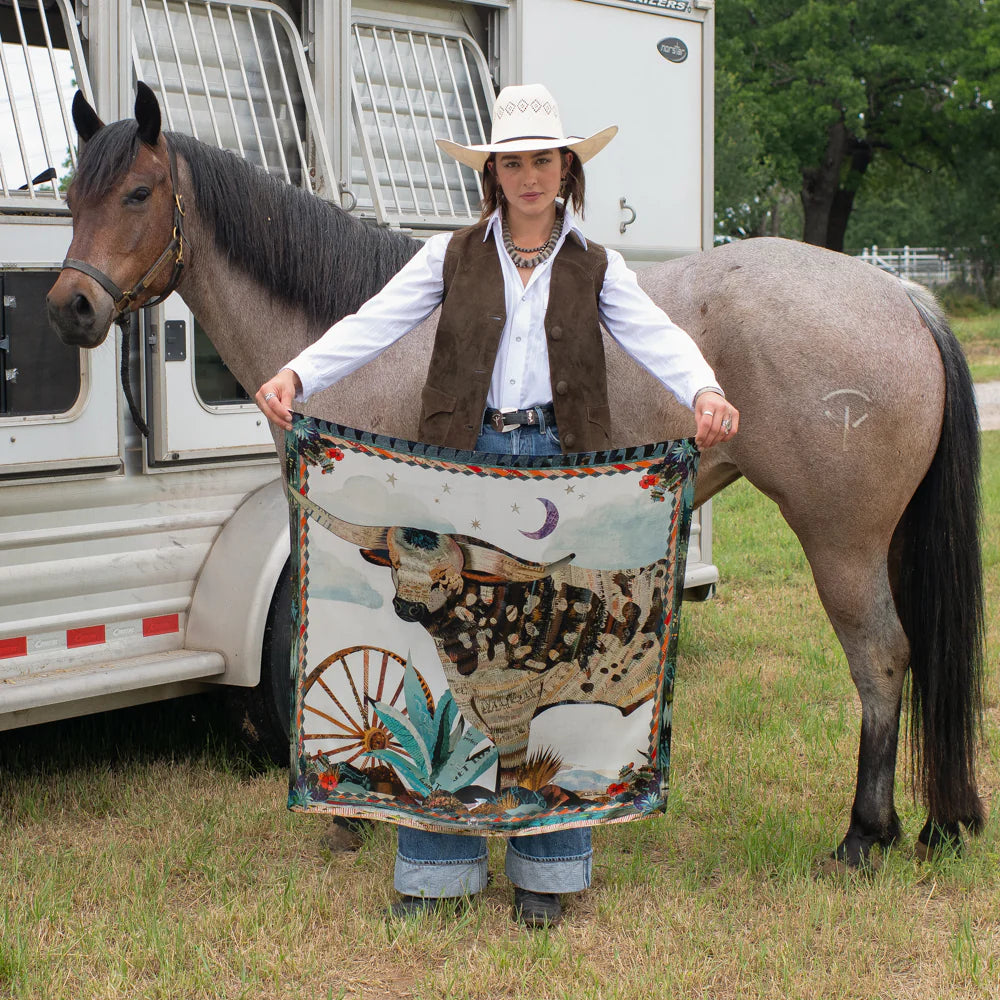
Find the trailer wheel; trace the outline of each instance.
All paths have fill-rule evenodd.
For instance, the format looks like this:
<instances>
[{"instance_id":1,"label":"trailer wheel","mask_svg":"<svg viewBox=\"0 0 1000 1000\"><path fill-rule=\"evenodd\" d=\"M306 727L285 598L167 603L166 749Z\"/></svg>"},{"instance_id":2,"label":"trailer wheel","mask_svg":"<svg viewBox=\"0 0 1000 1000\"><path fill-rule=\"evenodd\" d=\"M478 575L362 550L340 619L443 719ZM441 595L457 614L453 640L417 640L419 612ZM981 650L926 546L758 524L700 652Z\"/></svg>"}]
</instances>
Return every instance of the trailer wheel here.
<instances>
[{"instance_id":1,"label":"trailer wheel","mask_svg":"<svg viewBox=\"0 0 1000 1000\"><path fill-rule=\"evenodd\" d=\"M262 646L260 680L255 688L231 688L230 699L242 740L255 758L284 767L289 765L292 682L290 669L291 647L291 569L289 560L278 577L267 615Z\"/></svg>"}]
</instances>

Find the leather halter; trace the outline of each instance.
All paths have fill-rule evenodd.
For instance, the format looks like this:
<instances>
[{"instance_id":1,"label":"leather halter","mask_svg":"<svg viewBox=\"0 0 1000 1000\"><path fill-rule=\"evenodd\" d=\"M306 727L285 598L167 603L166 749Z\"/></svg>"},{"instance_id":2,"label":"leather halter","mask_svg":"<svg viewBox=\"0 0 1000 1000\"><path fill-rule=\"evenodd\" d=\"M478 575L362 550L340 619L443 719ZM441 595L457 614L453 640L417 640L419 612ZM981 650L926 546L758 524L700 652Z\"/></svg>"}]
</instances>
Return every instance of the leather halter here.
<instances>
[{"instance_id":1,"label":"leather halter","mask_svg":"<svg viewBox=\"0 0 1000 1000\"><path fill-rule=\"evenodd\" d=\"M114 322L119 323L126 312L130 311L137 300L148 288L150 282L169 258L174 255L173 271L165 290L154 299L142 304L143 308L157 305L166 299L178 286L185 263L184 255L185 243L183 228L184 209L182 197L178 189L175 151L168 144L167 148L174 206L172 239L166 248L141 278L128 291L123 292L107 274L87 262L67 257L62 264L63 269L76 269L99 283L114 300Z\"/></svg>"},{"instance_id":2,"label":"leather halter","mask_svg":"<svg viewBox=\"0 0 1000 1000\"><path fill-rule=\"evenodd\" d=\"M122 335L121 356L121 383L133 421L143 437L149 438L149 429L135 401L131 388L129 374L129 346L130 328L135 319L132 307L148 288L150 282L169 258L174 255L173 270L165 290L155 298L142 304L143 308L157 305L166 299L178 286L185 263L184 255L185 243L183 229L184 207L177 181L176 156L174 150L167 144L168 159L174 205L172 238L169 244L147 271L127 292L123 292L108 275L85 261L72 258L65 258L61 268L78 270L98 282L113 299L114 315L113 322L119 326Z\"/></svg>"}]
</instances>

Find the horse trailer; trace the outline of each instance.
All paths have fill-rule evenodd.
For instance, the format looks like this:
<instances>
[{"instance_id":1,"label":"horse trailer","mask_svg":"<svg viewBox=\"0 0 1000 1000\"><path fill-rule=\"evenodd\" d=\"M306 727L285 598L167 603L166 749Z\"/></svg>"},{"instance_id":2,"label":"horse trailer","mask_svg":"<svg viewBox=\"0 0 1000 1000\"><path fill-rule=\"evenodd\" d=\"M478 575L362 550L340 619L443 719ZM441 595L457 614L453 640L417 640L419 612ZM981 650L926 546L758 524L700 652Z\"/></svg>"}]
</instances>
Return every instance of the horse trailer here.
<instances>
[{"instance_id":1,"label":"horse trailer","mask_svg":"<svg viewBox=\"0 0 1000 1000\"><path fill-rule=\"evenodd\" d=\"M486 142L494 93L507 84L541 79L553 88L565 119L593 129L619 123L619 138L588 169L587 233L620 251L636 267L712 246L713 0L99 0L0 0L0 295L0 730L228 686L246 715L246 729L276 754L287 747L289 620L288 513L271 435L258 409L219 359L180 294L142 312L123 344L114 334L93 352L64 347L47 325L45 300L70 243L71 221L63 194L78 154L68 106L78 88L107 122L130 116L137 79L150 84L164 109L164 127L225 148L379 226L398 227L420 237L475 222L480 193L475 173L438 154L433 136ZM708 597L718 577L711 560L710 509L694 519L686 580L688 596ZM118 379L127 375L149 437L138 432Z\"/></svg>"}]
</instances>

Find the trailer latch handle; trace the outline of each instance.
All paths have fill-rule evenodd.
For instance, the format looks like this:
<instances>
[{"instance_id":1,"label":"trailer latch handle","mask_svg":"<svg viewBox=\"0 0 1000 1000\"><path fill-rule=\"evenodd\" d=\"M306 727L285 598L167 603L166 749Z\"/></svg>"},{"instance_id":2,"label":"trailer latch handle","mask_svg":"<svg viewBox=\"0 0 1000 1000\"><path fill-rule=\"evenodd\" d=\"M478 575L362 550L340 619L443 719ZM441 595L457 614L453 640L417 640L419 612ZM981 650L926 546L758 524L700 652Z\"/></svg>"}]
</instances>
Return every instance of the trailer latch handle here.
<instances>
[{"instance_id":1,"label":"trailer latch handle","mask_svg":"<svg viewBox=\"0 0 1000 1000\"><path fill-rule=\"evenodd\" d=\"M631 213L631 217L628 219L620 223L619 230L621 234L625 233L628 226L635 222L637 216L634 208L628 204L625 197L621 197L619 202L620 208Z\"/></svg>"}]
</instances>

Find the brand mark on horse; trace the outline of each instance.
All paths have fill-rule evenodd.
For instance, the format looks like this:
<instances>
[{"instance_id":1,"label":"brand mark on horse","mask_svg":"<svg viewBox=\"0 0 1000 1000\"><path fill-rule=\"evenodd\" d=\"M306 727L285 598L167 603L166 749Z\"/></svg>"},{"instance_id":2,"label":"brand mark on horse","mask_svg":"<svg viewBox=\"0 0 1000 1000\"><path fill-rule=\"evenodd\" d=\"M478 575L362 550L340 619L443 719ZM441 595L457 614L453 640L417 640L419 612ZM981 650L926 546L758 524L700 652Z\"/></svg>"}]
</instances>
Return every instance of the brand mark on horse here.
<instances>
[{"instance_id":1,"label":"brand mark on horse","mask_svg":"<svg viewBox=\"0 0 1000 1000\"><path fill-rule=\"evenodd\" d=\"M843 404L843 416L836 414L829 409L824 411L825 416L843 427L843 450L846 451L848 446L848 434L850 429L855 429L868 419L869 415L866 411L859 417L852 421L851 415L850 402L846 400ZM836 397L845 396L857 396L867 403L871 403L871 398L861 391L853 389L840 389L832 392L821 398L823 402L827 402Z\"/></svg>"}]
</instances>

